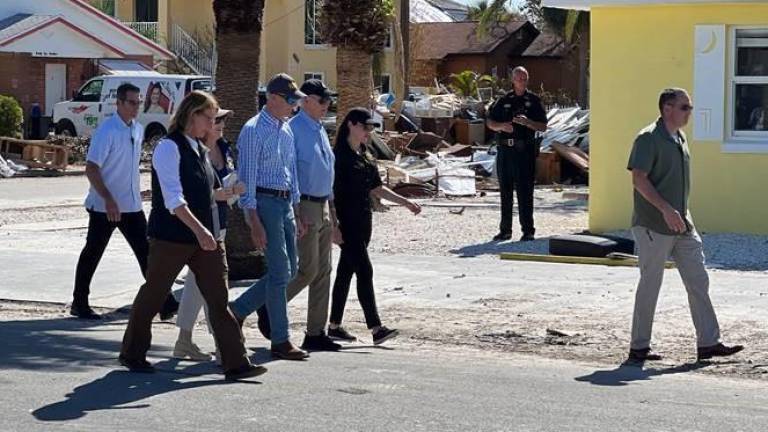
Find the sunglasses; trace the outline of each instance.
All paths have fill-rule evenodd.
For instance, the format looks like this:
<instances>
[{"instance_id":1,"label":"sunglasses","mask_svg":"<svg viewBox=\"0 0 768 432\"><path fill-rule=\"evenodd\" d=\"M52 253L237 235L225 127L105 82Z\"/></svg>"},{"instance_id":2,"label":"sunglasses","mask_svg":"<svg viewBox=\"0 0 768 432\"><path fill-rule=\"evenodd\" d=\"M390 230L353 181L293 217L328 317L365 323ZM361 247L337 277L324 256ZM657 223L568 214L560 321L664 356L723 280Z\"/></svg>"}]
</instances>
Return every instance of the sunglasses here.
<instances>
[{"instance_id":1,"label":"sunglasses","mask_svg":"<svg viewBox=\"0 0 768 432\"><path fill-rule=\"evenodd\" d=\"M294 106L298 104L303 99L292 95L279 95L284 98L289 105Z\"/></svg>"},{"instance_id":2,"label":"sunglasses","mask_svg":"<svg viewBox=\"0 0 768 432\"><path fill-rule=\"evenodd\" d=\"M220 124L225 123L226 119L227 116L225 114L224 116L218 117L215 120L215 124Z\"/></svg>"},{"instance_id":3,"label":"sunglasses","mask_svg":"<svg viewBox=\"0 0 768 432\"><path fill-rule=\"evenodd\" d=\"M120 99L120 101L133 107L137 107L141 105L142 101L141 99L136 100L126 99Z\"/></svg>"},{"instance_id":4,"label":"sunglasses","mask_svg":"<svg viewBox=\"0 0 768 432\"><path fill-rule=\"evenodd\" d=\"M317 102L322 105L323 105L331 101L331 100L330 96L329 96L308 95L307 99L311 99Z\"/></svg>"},{"instance_id":5,"label":"sunglasses","mask_svg":"<svg viewBox=\"0 0 768 432\"><path fill-rule=\"evenodd\" d=\"M676 108L684 112L688 112L693 110L694 106L689 104L684 104L678 107L676 107ZM673 103L669 103L666 105L669 105L675 107L675 104Z\"/></svg>"}]
</instances>

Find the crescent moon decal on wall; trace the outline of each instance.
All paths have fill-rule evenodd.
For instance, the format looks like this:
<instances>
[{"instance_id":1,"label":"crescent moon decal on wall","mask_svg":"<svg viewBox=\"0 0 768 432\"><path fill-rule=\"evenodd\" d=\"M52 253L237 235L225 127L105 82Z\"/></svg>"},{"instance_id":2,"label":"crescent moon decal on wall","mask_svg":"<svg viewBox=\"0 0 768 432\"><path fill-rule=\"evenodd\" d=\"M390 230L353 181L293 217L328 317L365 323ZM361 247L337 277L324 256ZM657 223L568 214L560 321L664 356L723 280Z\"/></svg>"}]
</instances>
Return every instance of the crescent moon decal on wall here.
<instances>
[{"instance_id":1,"label":"crescent moon decal on wall","mask_svg":"<svg viewBox=\"0 0 768 432\"><path fill-rule=\"evenodd\" d=\"M699 52L702 54L707 54L714 50L717 45L717 39L716 35L714 31L710 31L710 37L709 41L704 48Z\"/></svg>"}]
</instances>

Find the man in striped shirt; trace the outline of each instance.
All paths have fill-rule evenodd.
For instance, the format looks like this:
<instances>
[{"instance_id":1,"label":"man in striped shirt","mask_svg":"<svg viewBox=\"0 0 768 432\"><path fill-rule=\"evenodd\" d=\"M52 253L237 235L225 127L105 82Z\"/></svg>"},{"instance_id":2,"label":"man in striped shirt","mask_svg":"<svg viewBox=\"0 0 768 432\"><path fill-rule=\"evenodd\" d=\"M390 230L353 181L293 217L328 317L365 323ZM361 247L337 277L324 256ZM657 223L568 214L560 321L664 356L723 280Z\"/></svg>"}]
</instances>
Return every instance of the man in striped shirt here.
<instances>
[{"instance_id":1,"label":"man in striped shirt","mask_svg":"<svg viewBox=\"0 0 768 432\"><path fill-rule=\"evenodd\" d=\"M265 304L269 315L271 330L271 351L274 357L290 360L300 360L308 357L308 353L294 346L290 341L286 294L286 287L297 271L296 238L302 236L304 228L298 221L298 204L300 200L293 135L286 121L291 112L305 96L298 88L294 80L286 74L278 74L271 79L267 86L267 102L263 110L245 124L238 139L238 176L246 184L246 193L241 196L240 204L246 213L246 220L250 227L250 235L255 247L264 251L267 262L267 273L230 305L233 313L241 323L258 308Z\"/></svg>"}]
</instances>

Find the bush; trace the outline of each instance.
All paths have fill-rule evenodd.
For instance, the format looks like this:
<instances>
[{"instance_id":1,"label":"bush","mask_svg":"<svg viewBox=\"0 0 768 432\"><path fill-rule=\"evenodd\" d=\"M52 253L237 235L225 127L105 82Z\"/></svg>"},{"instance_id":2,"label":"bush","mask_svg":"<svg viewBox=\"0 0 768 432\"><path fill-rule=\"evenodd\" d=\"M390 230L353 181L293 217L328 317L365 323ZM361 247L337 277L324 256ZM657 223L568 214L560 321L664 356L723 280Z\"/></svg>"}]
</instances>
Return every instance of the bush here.
<instances>
[{"instance_id":1,"label":"bush","mask_svg":"<svg viewBox=\"0 0 768 432\"><path fill-rule=\"evenodd\" d=\"M19 103L13 97L0 95L0 136L17 138L21 138L23 115L23 111Z\"/></svg>"}]
</instances>

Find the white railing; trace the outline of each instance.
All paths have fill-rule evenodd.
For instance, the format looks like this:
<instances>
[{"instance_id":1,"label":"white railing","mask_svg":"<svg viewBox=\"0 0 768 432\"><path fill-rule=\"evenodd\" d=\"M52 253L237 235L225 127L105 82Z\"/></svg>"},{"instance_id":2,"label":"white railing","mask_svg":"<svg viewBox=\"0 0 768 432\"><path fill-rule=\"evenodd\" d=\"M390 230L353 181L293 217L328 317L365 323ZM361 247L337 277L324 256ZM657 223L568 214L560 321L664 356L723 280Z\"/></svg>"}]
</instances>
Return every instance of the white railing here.
<instances>
[{"instance_id":1,"label":"white railing","mask_svg":"<svg viewBox=\"0 0 768 432\"><path fill-rule=\"evenodd\" d=\"M158 22L124 22L123 24L131 28L135 31L153 41L159 42L158 26Z\"/></svg>"},{"instance_id":2,"label":"white railing","mask_svg":"<svg viewBox=\"0 0 768 432\"><path fill-rule=\"evenodd\" d=\"M201 47L197 40L178 25L174 24L172 30L170 41L169 48L175 54L191 68L196 74L214 76L215 72L217 58L215 47Z\"/></svg>"}]
</instances>

